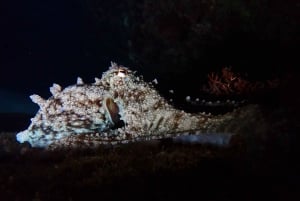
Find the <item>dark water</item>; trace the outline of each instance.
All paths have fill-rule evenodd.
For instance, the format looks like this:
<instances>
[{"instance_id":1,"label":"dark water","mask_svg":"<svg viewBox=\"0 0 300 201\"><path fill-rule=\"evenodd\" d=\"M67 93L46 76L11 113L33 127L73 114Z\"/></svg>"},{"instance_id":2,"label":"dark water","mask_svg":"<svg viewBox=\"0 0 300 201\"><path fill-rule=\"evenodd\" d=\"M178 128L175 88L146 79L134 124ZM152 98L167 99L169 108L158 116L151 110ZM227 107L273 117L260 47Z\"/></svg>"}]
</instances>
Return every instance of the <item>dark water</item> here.
<instances>
[{"instance_id":1,"label":"dark water","mask_svg":"<svg viewBox=\"0 0 300 201\"><path fill-rule=\"evenodd\" d=\"M110 61L118 60L118 62L124 62L124 57L118 48L113 50L120 39L115 33L105 31L105 25L103 25L103 33L95 32L96 22L88 12L85 1L63 1L53 0L40 1L30 0L25 2L18 0L1 2L1 16L0 20L1 30L1 44L0 49L1 55L0 66L0 83L1 87L0 92L0 112L27 112L31 113L36 110L36 107L30 103L28 96L36 92L46 98L50 96L48 88L55 82L65 86L75 83L77 76L80 76L88 82L92 82L95 76L101 76L102 72L110 65Z\"/></svg>"},{"instance_id":2,"label":"dark water","mask_svg":"<svg viewBox=\"0 0 300 201\"><path fill-rule=\"evenodd\" d=\"M31 0L27 1L16 0L1 2L0 10L1 14L0 23L1 27L0 50L1 54L0 67L0 112L22 112L31 113L37 109L28 99L29 95L36 93L45 98L50 96L48 89L54 81L64 87L74 83L78 75L88 82L92 82L95 76L101 76L102 72L106 70L112 60L127 66L144 69L140 73L151 79L158 77L162 79L162 89L169 89L175 86L183 91L192 91L194 84L198 82L199 72L210 72L209 68L220 68L226 65L232 65L241 69L246 68L248 72L255 72L257 68L262 68L255 76L259 77L263 74L272 74L280 69L289 68L298 59L295 53L298 48L297 43L297 27L292 18L296 14L292 12L287 14L287 25L281 21L276 21L277 17L284 14L281 10L274 10L274 15L267 13L270 18L269 23L261 27L262 30L275 30L274 35L270 35L260 30L239 35L238 25L231 27L223 41L212 45L199 55L195 65L199 65L198 71L193 70L185 75L185 79L158 74L159 68L152 69L152 65L162 65L172 58L159 59L151 58L148 65L143 61L135 63L130 59L128 45L129 39L137 44L143 40L150 45L156 42L151 38L139 38L143 33L138 32L129 36L130 30L125 30L127 18L141 12L133 9L143 7L138 1L131 1L127 4L122 1L83 1L79 0L71 1L48 0L42 1ZM128 29L140 26L139 15L130 20L131 24ZM260 32L266 39L254 40L260 37ZM145 68L141 67L139 63L145 63ZM186 66L183 65L180 70L185 71ZM148 51L147 46L140 51ZM289 2L286 6L295 5ZM292 28L284 27L292 24ZM187 61L190 65L194 62ZM159 46L153 46L159 50ZM131 5L136 3L136 7ZM153 13L154 17L158 13Z\"/></svg>"}]
</instances>

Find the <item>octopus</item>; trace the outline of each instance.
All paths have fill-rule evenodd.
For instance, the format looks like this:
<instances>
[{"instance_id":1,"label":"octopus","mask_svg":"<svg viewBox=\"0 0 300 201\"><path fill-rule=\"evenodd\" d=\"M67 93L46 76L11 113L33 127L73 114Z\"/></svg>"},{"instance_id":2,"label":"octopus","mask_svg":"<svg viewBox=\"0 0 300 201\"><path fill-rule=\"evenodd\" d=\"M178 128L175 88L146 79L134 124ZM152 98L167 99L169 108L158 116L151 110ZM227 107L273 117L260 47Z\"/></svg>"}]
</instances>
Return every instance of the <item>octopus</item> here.
<instances>
[{"instance_id":1,"label":"octopus","mask_svg":"<svg viewBox=\"0 0 300 201\"><path fill-rule=\"evenodd\" d=\"M231 132L230 122L234 121L237 118L245 115L249 109L237 109L228 113L219 115L214 115L203 113L188 113L182 110L177 109L161 96L152 84L143 80L142 76L138 76L128 68L112 62L108 70L102 74L101 79L95 77L95 82L90 84L84 83L81 78L77 78L77 83L64 89L59 85L54 83L50 90L52 96L46 100L37 95L31 95L30 97L34 103L38 104L40 108L37 113L31 120L29 127L16 135L17 141L21 143L28 142L33 147L39 147L47 149L62 148L95 147L102 145L112 145L129 143L139 141L144 141L177 137L175 136L197 135L214 132Z\"/></svg>"}]
</instances>

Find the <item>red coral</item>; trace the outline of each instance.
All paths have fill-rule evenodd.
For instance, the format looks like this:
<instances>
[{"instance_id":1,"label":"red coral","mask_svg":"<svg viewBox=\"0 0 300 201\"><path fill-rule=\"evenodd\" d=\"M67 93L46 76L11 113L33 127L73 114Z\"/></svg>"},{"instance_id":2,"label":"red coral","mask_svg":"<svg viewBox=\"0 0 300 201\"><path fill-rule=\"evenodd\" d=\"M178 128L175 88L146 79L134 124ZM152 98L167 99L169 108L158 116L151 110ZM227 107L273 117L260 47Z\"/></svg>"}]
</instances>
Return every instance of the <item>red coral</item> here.
<instances>
[{"instance_id":1,"label":"red coral","mask_svg":"<svg viewBox=\"0 0 300 201\"><path fill-rule=\"evenodd\" d=\"M265 82L257 81L251 82L242 77L239 73L234 73L229 67L225 67L221 69L221 73L211 72L213 73L208 74L208 86L204 86L203 90L211 94L219 96L222 95L248 95L252 93L258 92L262 90L275 88L279 86L279 81L278 79L268 80Z\"/></svg>"}]
</instances>

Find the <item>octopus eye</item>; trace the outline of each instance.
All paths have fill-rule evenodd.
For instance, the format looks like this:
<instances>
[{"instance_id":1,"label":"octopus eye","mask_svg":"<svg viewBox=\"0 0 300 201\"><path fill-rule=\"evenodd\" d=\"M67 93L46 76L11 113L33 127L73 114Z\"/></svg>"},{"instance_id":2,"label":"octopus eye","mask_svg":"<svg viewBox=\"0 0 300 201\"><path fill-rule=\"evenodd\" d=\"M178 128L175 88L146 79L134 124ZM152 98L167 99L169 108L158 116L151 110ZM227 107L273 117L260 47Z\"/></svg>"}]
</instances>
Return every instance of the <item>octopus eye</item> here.
<instances>
[{"instance_id":1,"label":"octopus eye","mask_svg":"<svg viewBox=\"0 0 300 201\"><path fill-rule=\"evenodd\" d=\"M114 101L112 98L106 98L104 101L104 106L108 114L109 119L113 127L110 128L113 129L114 129L123 127L125 125L123 120L121 120L121 115L120 117L119 110L120 112L118 105Z\"/></svg>"},{"instance_id":2,"label":"octopus eye","mask_svg":"<svg viewBox=\"0 0 300 201\"><path fill-rule=\"evenodd\" d=\"M118 78L119 77L123 77L122 78L126 76L127 75L127 71L124 69L119 69L117 73Z\"/></svg>"}]
</instances>

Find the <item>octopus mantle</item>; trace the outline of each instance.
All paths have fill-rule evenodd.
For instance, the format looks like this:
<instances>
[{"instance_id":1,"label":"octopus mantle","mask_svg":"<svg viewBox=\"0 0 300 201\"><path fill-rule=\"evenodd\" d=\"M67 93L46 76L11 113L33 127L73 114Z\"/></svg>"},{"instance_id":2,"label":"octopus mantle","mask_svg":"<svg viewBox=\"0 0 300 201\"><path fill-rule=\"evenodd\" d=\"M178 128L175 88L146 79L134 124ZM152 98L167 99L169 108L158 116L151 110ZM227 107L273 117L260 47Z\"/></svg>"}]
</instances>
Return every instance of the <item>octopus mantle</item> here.
<instances>
[{"instance_id":1,"label":"octopus mantle","mask_svg":"<svg viewBox=\"0 0 300 201\"><path fill-rule=\"evenodd\" d=\"M63 89L58 84L54 84L50 89L52 95L47 101L37 95L30 96L33 102L38 104L40 108L35 117L31 119L31 123L27 129L17 134L17 139L20 143L29 142L32 147L42 147L47 148L68 147L97 146L101 144L113 144L125 143L144 140L159 139L184 135L195 135L212 132L232 132L231 128L227 126L233 120L241 117L248 113L249 108L241 108L229 113L221 115L212 115L203 113L199 114L192 114L176 109L163 98L159 94L150 83L143 82L143 79L127 68L116 64L112 63L108 71L104 72L101 79L95 77L95 82L91 84L85 84L79 77L76 84Z\"/></svg>"}]
</instances>

